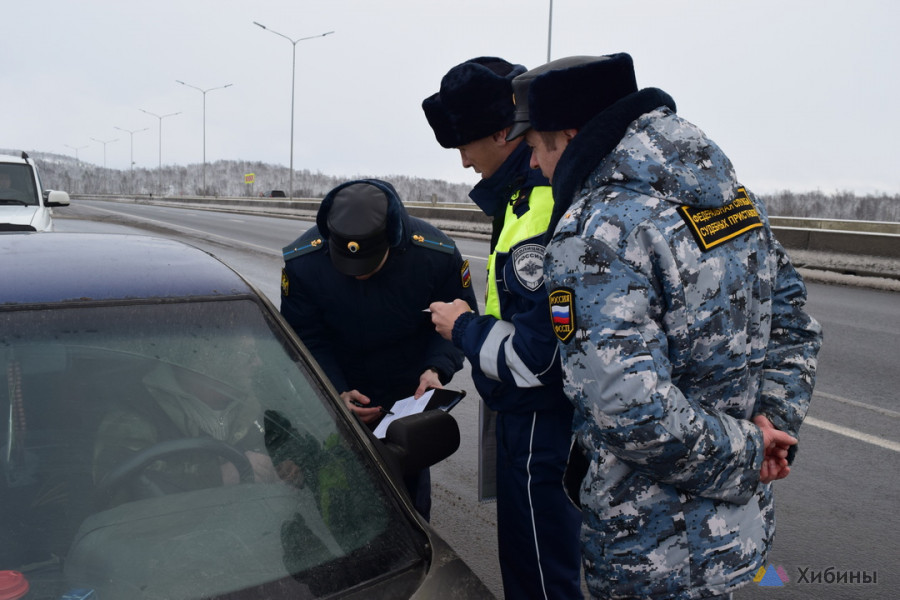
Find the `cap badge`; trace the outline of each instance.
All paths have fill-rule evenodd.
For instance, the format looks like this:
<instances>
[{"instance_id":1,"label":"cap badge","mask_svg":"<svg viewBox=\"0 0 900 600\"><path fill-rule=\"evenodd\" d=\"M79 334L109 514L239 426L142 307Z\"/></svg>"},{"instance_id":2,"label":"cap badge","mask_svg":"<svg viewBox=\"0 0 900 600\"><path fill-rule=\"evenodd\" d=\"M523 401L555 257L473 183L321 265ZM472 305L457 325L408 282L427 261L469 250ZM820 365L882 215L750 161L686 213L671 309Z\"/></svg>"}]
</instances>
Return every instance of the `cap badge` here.
<instances>
[{"instance_id":1,"label":"cap badge","mask_svg":"<svg viewBox=\"0 0 900 600\"><path fill-rule=\"evenodd\" d=\"M354 253L354 254L358 252L360 248L358 243L354 241L351 241L347 243L347 248L350 253Z\"/></svg>"}]
</instances>

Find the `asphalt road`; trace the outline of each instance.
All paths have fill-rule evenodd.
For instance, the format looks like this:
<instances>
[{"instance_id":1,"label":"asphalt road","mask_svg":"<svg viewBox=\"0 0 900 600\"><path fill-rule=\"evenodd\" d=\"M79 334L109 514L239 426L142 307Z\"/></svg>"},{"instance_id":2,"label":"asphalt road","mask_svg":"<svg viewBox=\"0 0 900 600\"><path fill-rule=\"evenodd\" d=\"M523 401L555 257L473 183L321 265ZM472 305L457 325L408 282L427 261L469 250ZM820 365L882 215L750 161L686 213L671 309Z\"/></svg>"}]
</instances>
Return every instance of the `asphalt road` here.
<instances>
[{"instance_id":1,"label":"asphalt road","mask_svg":"<svg viewBox=\"0 0 900 600\"><path fill-rule=\"evenodd\" d=\"M782 598L836 599L857 598L884 600L897 598L900 588L900 519L896 512L900 495L900 368L900 293L857 287L809 283L809 310L823 325L825 332L814 399L801 434L801 448L790 477L776 483L778 534L769 564L788 576L783 586L748 585L735 594L736 600ZM67 209L55 211L57 231L113 231L132 230L184 240L210 251L241 273L278 305L281 249L311 225L302 220L81 200ZM453 411L462 431L462 446L454 456L433 468L433 524L495 593L503 597L496 557L495 505L478 501L477 482L478 397L466 368L455 377L452 386L468 390L468 399ZM471 263L478 297L482 299L487 241L456 236L458 246Z\"/></svg>"}]
</instances>

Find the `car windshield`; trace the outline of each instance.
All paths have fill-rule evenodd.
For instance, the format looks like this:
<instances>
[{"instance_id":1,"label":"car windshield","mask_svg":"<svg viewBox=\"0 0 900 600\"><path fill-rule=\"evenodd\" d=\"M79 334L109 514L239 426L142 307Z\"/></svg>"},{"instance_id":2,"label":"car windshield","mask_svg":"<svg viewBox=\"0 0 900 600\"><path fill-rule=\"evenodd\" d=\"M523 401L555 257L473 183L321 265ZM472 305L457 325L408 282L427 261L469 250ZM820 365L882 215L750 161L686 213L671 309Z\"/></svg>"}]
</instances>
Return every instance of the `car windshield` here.
<instances>
[{"instance_id":1,"label":"car windshield","mask_svg":"<svg viewBox=\"0 0 900 600\"><path fill-rule=\"evenodd\" d=\"M36 190L36 184L31 166L26 164L0 163L0 205L7 204L38 205L38 196Z\"/></svg>"},{"instance_id":2,"label":"car windshield","mask_svg":"<svg viewBox=\"0 0 900 600\"><path fill-rule=\"evenodd\" d=\"M94 597L103 598L318 598L399 571L411 574L424 566L424 536L400 505L359 438L339 417L302 359L255 300L243 299L145 304L91 305L0 311L0 417L4 422L0 436L0 572L30 586L30 598Z\"/></svg>"}]
</instances>

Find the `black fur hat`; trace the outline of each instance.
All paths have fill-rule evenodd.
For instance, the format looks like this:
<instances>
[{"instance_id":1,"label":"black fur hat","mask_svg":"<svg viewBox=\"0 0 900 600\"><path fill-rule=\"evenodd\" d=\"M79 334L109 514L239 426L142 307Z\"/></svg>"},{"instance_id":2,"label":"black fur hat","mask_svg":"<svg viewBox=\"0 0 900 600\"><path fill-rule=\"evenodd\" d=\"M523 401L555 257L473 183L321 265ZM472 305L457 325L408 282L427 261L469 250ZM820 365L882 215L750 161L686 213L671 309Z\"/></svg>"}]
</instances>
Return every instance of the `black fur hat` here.
<instances>
[{"instance_id":1,"label":"black fur hat","mask_svg":"<svg viewBox=\"0 0 900 600\"><path fill-rule=\"evenodd\" d=\"M514 111L511 82L517 76L526 72L523 65L514 65L500 58L492 57L480 57L469 60L454 67L442 78L440 91L424 100L422 107L438 142L445 148L456 148L492 134L512 124Z\"/></svg>"},{"instance_id":2,"label":"black fur hat","mask_svg":"<svg viewBox=\"0 0 900 600\"><path fill-rule=\"evenodd\" d=\"M530 128L540 131L558 131L566 129L580 129L594 116L620 99L638 91L631 55L619 53L605 56L578 56L562 58L531 70L515 78L513 85L516 106L515 123L507 139L513 139L522 135Z\"/></svg>"}]
</instances>

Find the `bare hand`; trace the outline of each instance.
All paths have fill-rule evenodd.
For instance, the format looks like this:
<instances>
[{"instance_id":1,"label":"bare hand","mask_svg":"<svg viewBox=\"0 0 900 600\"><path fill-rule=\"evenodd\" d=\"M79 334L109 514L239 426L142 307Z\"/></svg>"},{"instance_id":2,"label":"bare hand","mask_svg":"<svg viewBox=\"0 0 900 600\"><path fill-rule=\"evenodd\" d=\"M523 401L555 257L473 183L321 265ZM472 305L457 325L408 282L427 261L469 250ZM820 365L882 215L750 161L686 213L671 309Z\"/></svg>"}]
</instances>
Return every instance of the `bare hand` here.
<instances>
[{"instance_id":1,"label":"bare hand","mask_svg":"<svg viewBox=\"0 0 900 600\"><path fill-rule=\"evenodd\" d=\"M775 428L769 419L763 415L757 415L752 420L760 429L763 436L764 458L760 473L760 481L765 484L787 477L791 471L787 459L789 448L797 443L797 439Z\"/></svg>"},{"instance_id":2,"label":"bare hand","mask_svg":"<svg viewBox=\"0 0 900 600\"><path fill-rule=\"evenodd\" d=\"M377 420L382 414L379 407L367 407L366 405L370 404L370 399L357 390L353 390L341 393L341 397L348 409L359 417L361 421L367 424Z\"/></svg>"},{"instance_id":3,"label":"bare hand","mask_svg":"<svg viewBox=\"0 0 900 600\"><path fill-rule=\"evenodd\" d=\"M419 398L430 388L443 388L438 375L435 371L428 369L421 374L419 380L419 385L414 394L414 398Z\"/></svg>"},{"instance_id":4,"label":"bare hand","mask_svg":"<svg viewBox=\"0 0 900 600\"><path fill-rule=\"evenodd\" d=\"M430 307L432 318L432 322L435 326L437 332L446 340L452 340L452 331L456 320L461 314L472 311L468 303L461 299L456 299L452 303L438 302L432 303Z\"/></svg>"}]
</instances>

